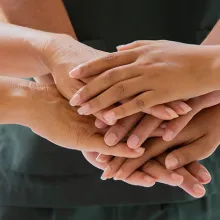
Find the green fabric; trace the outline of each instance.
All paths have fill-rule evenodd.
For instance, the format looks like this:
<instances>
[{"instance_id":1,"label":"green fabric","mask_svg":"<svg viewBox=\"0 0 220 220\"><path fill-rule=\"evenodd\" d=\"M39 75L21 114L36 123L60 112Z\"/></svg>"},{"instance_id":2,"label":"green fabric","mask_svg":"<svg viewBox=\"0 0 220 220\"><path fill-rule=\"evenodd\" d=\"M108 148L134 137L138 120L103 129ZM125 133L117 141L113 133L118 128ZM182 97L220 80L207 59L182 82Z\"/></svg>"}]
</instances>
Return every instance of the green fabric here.
<instances>
[{"instance_id":1,"label":"green fabric","mask_svg":"<svg viewBox=\"0 0 220 220\"><path fill-rule=\"evenodd\" d=\"M138 204L151 204L170 203L180 201L188 201L194 199L176 187L171 187L160 184L148 189L139 187L131 186L118 181L100 181L101 172L89 164L83 157L80 152L73 151L61 148L34 134L30 129L15 125L4 125L0 127L0 205L19 206L17 205L27 206L59 208L67 208L79 205ZM87 0L63 0L80 41L95 48L108 51L114 51L117 45L140 39L165 39L193 43L200 43L206 36L215 24L219 17L220 0L186 0L182 1L172 0L167 1L161 0L112 0L108 1L98 0L89 1ZM215 154L204 162L211 172L213 176L213 182L207 186L207 195L213 194L219 191L220 185L219 169L220 149Z\"/></svg>"},{"instance_id":2,"label":"green fabric","mask_svg":"<svg viewBox=\"0 0 220 220\"><path fill-rule=\"evenodd\" d=\"M81 207L69 209L50 209L36 208L14 207L0 207L0 220L16 220L14 219L23 220L89 220L187 220L191 219L196 220L220 220L220 212L219 208L220 200L220 195L214 195L208 197L190 202L171 204L149 205L124 206L102 207Z\"/></svg>"}]
</instances>

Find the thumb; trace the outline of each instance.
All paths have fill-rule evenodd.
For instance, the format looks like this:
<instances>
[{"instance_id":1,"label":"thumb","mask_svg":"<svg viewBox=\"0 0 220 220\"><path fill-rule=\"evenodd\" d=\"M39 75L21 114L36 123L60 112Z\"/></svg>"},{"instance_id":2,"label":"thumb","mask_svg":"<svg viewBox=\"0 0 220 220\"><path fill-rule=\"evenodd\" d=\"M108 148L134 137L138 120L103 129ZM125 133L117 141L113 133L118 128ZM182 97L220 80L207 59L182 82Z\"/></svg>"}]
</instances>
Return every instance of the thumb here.
<instances>
[{"instance_id":1,"label":"thumb","mask_svg":"<svg viewBox=\"0 0 220 220\"><path fill-rule=\"evenodd\" d=\"M139 41L134 41L134 42L123 45L117 46L117 50L120 51L132 49L143 46L152 44L157 43L157 41L145 40L137 40Z\"/></svg>"}]
</instances>

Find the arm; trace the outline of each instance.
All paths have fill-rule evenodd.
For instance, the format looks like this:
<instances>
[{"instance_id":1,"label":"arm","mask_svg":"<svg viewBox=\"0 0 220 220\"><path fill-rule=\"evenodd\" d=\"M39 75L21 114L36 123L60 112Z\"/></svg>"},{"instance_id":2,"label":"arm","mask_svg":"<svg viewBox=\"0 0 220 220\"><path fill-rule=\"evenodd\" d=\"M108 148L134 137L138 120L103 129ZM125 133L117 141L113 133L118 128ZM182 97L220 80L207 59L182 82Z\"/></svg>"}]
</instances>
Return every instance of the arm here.
<instances>
[{"instance_id":1,"label":"arm","mask_svg":"<svg viewBox=\"0 0 220 220\"><path fill-rule=\"evenodd\" d=\"M31 82L22 79L18 79L6 77L0 77L0 92L1 96L0 115L0 124L14 124L27 125L27 119L29 118L29 114L28 110L30 105L30 95L29 90L30 92L30 87Z\"/></svg>"},{"instance_id":2,"label":"arm","mask_svg":"<svg viewBox=\"0 0 220 220\"><path fill-rule=\"evenodd\" d=\"M56 33L60 33L67 34L71 36L76 39L76 35L62 1L60 0L28 0L30 1L22 0L2 0L0 3L0 21L7 23L10 23L35 29L45 31ZM37 82L46 84L53 82L53 77L52 79L51 73L43 76L34 78Z\"/></svg>"}]
</instances>

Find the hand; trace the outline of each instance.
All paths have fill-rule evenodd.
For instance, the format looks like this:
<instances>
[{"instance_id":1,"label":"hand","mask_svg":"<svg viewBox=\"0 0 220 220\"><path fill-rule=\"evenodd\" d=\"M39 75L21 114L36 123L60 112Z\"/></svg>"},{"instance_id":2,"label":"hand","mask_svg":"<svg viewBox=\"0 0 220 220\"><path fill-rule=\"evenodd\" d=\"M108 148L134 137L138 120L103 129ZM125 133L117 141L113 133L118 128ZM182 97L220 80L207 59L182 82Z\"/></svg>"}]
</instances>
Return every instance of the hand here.
<instances>
[{"instance_id":1,"label":"hand","mask_svg":"<svg viewBox=\"0 0 220 220\"><path fill-rule=\"evenodd\" d=\"M78 150L90 151L94 151L109 155L123 156L126 155L126 157L137 157L143 154L143 150L137 151L132 150L127 147L125 143L121 143L113 148L109 148L104 142L102 133L106 131L99 131L94 125L95 117L81 117L76 113L76 109L71 107L68 102L58 91L55 86L42 85L34 83L29 83L28 104L26 115L26 126L30 127L35 133L41 136L57 145L67 148Z\"/></svg>"},{"instance_id":2,"label":"hand","mask_svg":"<svg viewBox=\"0 0 220 220\"><path fill-rule=\"evenodd\" d=\"M125 179L137 169L149 160L165 152L169 149L169 152L173 147L180 146L176 149L175 149L168 154L164 160L164 163L167 169L171 170L176 169L192 162L195 161L204 159L210 156L215 150L218 146L220 141L219 134L218 126L220 126L220 119L219 115L220 109L220 105L212 107L202 111L194 117L191 121L179 134L173 141L167 142L164 141L160 138L155 138L147 141L144 145L146 148L145 152L140 158L134 159L127 159L123 164L118 171L120 175L116 174L118 177L118 179ZM115 161L113 159L112 163Z\"/></svg>"},{"instance_id":3,"label":"hand","mask_svg":"<svg viewBox=\"0 0 220 220\"><path fill-rule=\"evenodd\" d=\"M102 51L96 50L81 43L75 40L71 37L66 35L52 35L51 40L47 41L47 43L44 47L44 56L46 57L47 63L48 68L50 68L55 81L57 87L61 93L68 99L78 90L82 88L82 82L86 84L96 77L94 76L80 79L82 80L70 78L68 74L70 70L79 65L99 57L105 57L108 53ZM178 115L182 115L188 113L192 109L183 102L180 101L166 106L159 106L148 109L147 113L151 114L164 119L165 120L169 120L178 117ZM95 115L103 121L105 120L100 113Z\"/></svg>"},{"instance_id":4,"label":"hand","mask_svg":"<svg viewBox=\"0 0 220 220\"><path fill-rule=\"evenodd\" d=\"M217 56L217 50L211 46L204 46L190 45L166 41L143 41L144 46L116 53L114 53L82 65L70 73L77 78L103 73L79 91L72 99L78 102L76 103L83 106L77 111L81 114L89 115L107 107L126 98L131 98L135 96L131 101L110 111L105 114L105 119L108 121L116 120L147 109L153 106L176 100L187 99L211 92L218 89L216 78L218 74L213 69L214 62Z\"/></svg>"},{"instance_id":5,"label":"hand","mask_svg":"<svg viewBox=\"0 0 220 220\"><path fill-rule=\"evenodd\" d=\"M106 144L110 146L113 146L120 142L122 139L126 139L128 147L133 148L131 149L136 149L142 145L149 137L157 137L162 136L164 141L170 141L174 139L179 133L190 121L197 113L204 109L218 104L220 100L220 92L216 91L190 100L187 103L194 109L186 115L180 117L169 122L161 123L163 121L150 115L145 115L142 113L138 113L132 116L119 120L115 125L111 127L105 135L104 139ZM113 157L100 154L96 159L100 162L106 162L108 161ZM101 127L104 128L104 126Z\"/></svg>"},{"instance_id":6,"label":"hand","mask_svg":"<svg viewBox=\"0 0 220 220\"><path fill-rule=\"evenodd\" d=\"M205 167L197 162L194 162L184 167L178 169L173 172L169 171L162 166L165 154L159 156L156 160L152 160L148 162L139 169L132 173L130 176L123 180L125 182L132 185L136 185L144 187L149 187L153 186L157 182L162 182L162 183L174 186L178 186L191 195L195 197L201 197L205 194L205 190L202 184L206 184L211 181L211 176ZM94 166L100 169L105 171L104 173L110 175L108 176L102 175L103 179L110 177L116 167L111 165L111 163L100 163L96 161L96 156L97 158L98 153L92 152L83 152L84 157ZM117 164L123 163L124 158L117 158Z\"/></svg>"}]
</instances>

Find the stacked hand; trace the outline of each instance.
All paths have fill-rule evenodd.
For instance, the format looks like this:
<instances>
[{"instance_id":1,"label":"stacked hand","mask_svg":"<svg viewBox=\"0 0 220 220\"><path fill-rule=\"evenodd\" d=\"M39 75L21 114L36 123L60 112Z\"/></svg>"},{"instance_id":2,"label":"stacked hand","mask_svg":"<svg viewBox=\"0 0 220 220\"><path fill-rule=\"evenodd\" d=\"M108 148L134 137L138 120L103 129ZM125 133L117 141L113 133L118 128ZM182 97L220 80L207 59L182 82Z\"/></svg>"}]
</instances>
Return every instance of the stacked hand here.
<instances>
[{"instance_id":1,"label":"stacked hand","mask_svg":"<svg viewBox=\"0 0 220 220\"><path fill-rule=\"evenodd\" d=\"M154 154L149 154L148 158L144 155L136 159L127 159L124 157L116 157L107 165L107 161L113 157L104 155L99 156L99 160L106 163L100 163L94 160L98 153L88 153L84 152L85 157L94 165L104 170L103 179L115 176L115 179L121 179L131 184L146 186L152 186L156 181L174 186L179 186L194 197L202 197L206 191L202 185L207 183L212 179L206 169L196 161L203 158L196 156L188 161L183 162L172 172L167 165L166 159L170 157L166 147L158 153L155 149ZM144 115L144 113L139 113L120 120L112 127L108 131L105 136L105 141L107 145L114 146L108 148L116 150L119 143L123 144L122 140L139 122L139 124L132 132L132 134L128 140L128 146L133 149L140 149L140 145L145 148L148 142L144 143L148 137L163 136L164 140L172 140L188 123L198 112L205 108L218 104L220 100L220 96L219 92L214 92L197 98L188 100L188 105L181 101L170 102L165 105L159 105L155 107L149 108L145 111L149 115ZM82 77L81 80L77 79L69 79L67 74L73 66L86 61L78 55L78 61L70 62L73 56L72 51L65 51L65 53L61 50L60 55L62 62L57 62L55 58L55 63L60 63L52 71L57 87L62 94L69 99L76 90L77 86L74 85L79 85L80 90L87 83L95 81L99 76L95 78ZM102 52L87 48L86 46L82 45L81 54L85 57L83 49L92 56L86 59L91 60L94 55L98 57L104 56L107 54ZM113 108L112 106L106 106L100 110L93 113L107 124L108 122L103 116L107 110L105 107ZM176 113L183 116L178 117L172 113L172 117L166 117L167 108ZM51 52L57 54L55 46L54 51L50 48L48 57L54 57ZM96 125L104 128L104 123L100 121L96 121ZM169 122L163 124L161 118L168 120L175 118ZM70 57L63 59L63 54L71 55ZM195 136L190 131L190 140ZM155 140L160 140L164 143L161 139L152 139L152 147ZM189 135L184 135L186 143ZM136 161L135 165L130 167L129 163L133 163ZM177 145L170 143L169 148ZM121 172L126 166L128 164L127 170ZM122 100L117 101L121 103L127 102ZM153 116L161 116L160 119ZM63 44L60 38L55 45L57 45L60 39ZM69 38L69 43L73 40ZM57 47L61 49L66 47ZM94 152L100 152L93 149ZM68 42L66 38L64 42ZM67 46L67 50L71 47ZM149 152L147 147L147 152Z\"/></svg>"},{"instance_id":2,"label":"stacked hand","mask_svg":"<svg viewBox=\"0 0 220 220\"><path fill-rule=\"evenodd\" d=\"M196 161L209 156L216 148L218 143L217 132L210 133L210 127L199 132L197 127L204 116L205 120L211 111L214 119L210 123L217 123L216 117L219 106L214 107L205 111L201 110L219 103L220 98L219 92L212 92L218 87L214 79L216 75L213 66L214 61L206 54L214 55L217 51L211 48L207 51L205 47L199 47L169 42L143 42L122 47L119 52L112 55L86 46L65 35L53 34L20 28L15 28L9 31L16 30L13 36L19 37L28 36L23 40L26 50L24 56L28 57L28 69L24 62L20 62L16 72L25 73L24 77L33 76L29 70L33 69L34 76L41 76L51 73L56 85L41 85L29 82L27 96L30 104L26 115L27 119L23 124L30 127L34 132L60 146L83 151L85 156L93 165L106 170L101 178L106 179L114 176L131 184L146 186L150 186L157 182L180 186L187 192L196 197L204 196L205 190L202 185L209 182L211 177L206 169ZM202 60L201 71L193 68L193 64ZM169 162L172 155L176 157L178 163L175 167L173 162ZM73 105L80 105L79 109L70 106L67 100L71 98L74 94L74 98L69 102ZM7 66L7 73L14 74L15 68ZM181 148L170 153L171 148L181 144ZM199 148L204 141L207 149L203 152ZM212 70L211 78L207 78L205 73ZM76 111L82 115L94 114L98 119L93 116L79 116ZM34 39L41 39L33 44L29 43ZM12 53L16 56L17 50L12 49ZM202 85L201 88L195 89L197 85ZM181 100L189 99L186 104ZM72 71L72 69L81 64L81 66ZM177 87L177 78L181 82ZM70 78L69 73L77 78ZM16 46L21 50L22 44ZM105 126L112 125L109 129ZM207 55L201 57L201 53ZM153 139L147 140L150 136ZM179 132L181 133L174 139Z\"/></svg>"},{"instance_id":3,"label":"stacked hand","mask_svg":"<svg viewBox=\"0 0 220 220\"><path fill-rule=\"evenodd\" d=\"M220 100L220 91L212 92L218 88L215 82L211 79L207 80L208 79L205 75L205 71L209 71L212 70L213 60L206 61L206 66L202 67L203 71L194 69L200 73L194 76L192 66L190 69L188 76L186 75L185 83L189 83L189 88L193 91L194 86L196 86L197 81L201 81L205 84L202 79L197 77L205 78L207 82L206 89L202 88L199 92L195 90L194 95L189 94L185 96L180 96L179 99L187 99L193 97L197 98L190 99L187 103L193 109L188 114L172 120L172 121L164 123L160 120L150 115L144 116L143 113L139 113L120 120L116 123L117 120L121 118L116 115L118 111L112 110L106 113L106 109L105 108L117 102L124 103L120 100L127 98L131 98L127 94L128 90L124 91L124 85L122 88L123 93L122 97L118 92L118 96L112 91L116 91L120 92L119 89L114 90L114 84L121 80L124 82L127 76L130 81L129 70L128 72L128 76L126 74L129 69L128 63L130 62L128 58L119 55L119 53L117 54L109 56L106 58L100 58L87 64L82 65L71 72L70 75L79 78L97 75L97 77L90 83L82 89L77 92L70 103L73 105L81 105L82 107L77 111L81 114L89 115L91 113L95 113L98 111L102 110L102 116L108 124L117 124L111 127L105 136L105 141L108 145L112 146L116 144L129 132L134 128L137 123L140 123L133 131L127 143L130 148L139 148L149 136L162 136L165 141L172 141L176 136L190 121L201 110L218 104ZM209 139L210 136L215 135L214 131L211 134L209 129L197 136L193 133L189 133L194 136L190 136L183 136L182 142L187 143L188 137L192 141L196 140L195 142L189 146L185 146L175 151L171 154L165 155L163 154L166 167L169 169L173 169L181 167L194 161L203 159L211 155L217 147L219 143L216 137L212 139ZM167 149L177 145L172 143L167 143L167 148L164 147L162 150L153 154L149 154L148 147L144 154L149 156L147 158L141 157L137 159L133 159L133 161L137 161L141 160L141 162L137 163L134 169L129 166L131 162L125 163L127 162L125 158L116 158L112 160L103 175L104 179L115 176L116 179L121 178L120 179L129 181L129 178L133 176L135 169L142 168L144 163L152 158L158 158L157 155L161 154L167 150ZM182 50L180 55L190 58L196 57L196 52L198 57L202 51L197 51L189 57L189 55L184 52L184 44L183 48L176 48ZM106 162L112 158L104 155L99 155L97 160L101 162ZM133 44L124 47L123 49L129 49L142 45L146 44L145 42L142 42L137 45ZM121 104L116 110L121 108L123 112L123 117L127 115L126 110ZM138 111L147 112L152 105L148 105L146 108L138 109ZM200 180L209 179L205 172L202 178L202 171L200 174ZM174 64L174 68L180 68L185 66L188 63L186 62L181 65L176 67ZM84 102L97 95L97 97L87 103L84 104ZM104 128L104 124L98 121L97 125ZM156 180L163 182L165 181L159 177L156 177ZM213 116L213 121L209 124L213 125L215 121L216 116ZM112 115L113 111L115 117L109 119L108 115ZM167 93L168 99L170 94L176 90L172 90ZM135 72L132 65L131 64L130 72ZM206 147L206 150L200 148L204 143ZM177 75L184 77L182 73L176 72ZM151 173L151 177L158 173L158 172ZM163 45L170 42L159 42ZM171 42L169 46L175 45L176 43ZM174 166L174 161L180 164ZM154 162L155 170L158 164ZM183 84L182 88L184 92L185 84ZM174 98L167 101L175 100L179 98ZM105 91L103 94L99 95L101 91ZM196 128L196 123L193 127L194 131ZM147 44L155 44L148 41ZM128 87L132 90L136 89L132 87ZM206 134L207 138L201 138ZM116 173L116 172L122 165L122 168ZM163 61L161 57L159 64ZM205 111L210 113L211 109ZM98 75L105 70L105 73ZM139 108L139 101L136 103ZM171 157L176 154L177 156L173 158ZM125 176L120 177L124 172ZM177 43L177 47L182 46ZM143 58L141 62L146 62ZM109 94L107 94L105 90L108 92L109 87ZM206 95L201 95L201 94L209 93ZM218 109L219 105L214 108ZM206 56L203 60L207 60ZM105 61L109 59L109 63ZM200 97L196 97L199 93ZM201 62L201 59L196 62ZM161 127L158 129L158 124ZM124 166L127 169L124 171ZM188 44L186 47L190 47ZM158 75L154 76L150 76L150 78ZM161 102L162 103L167 102L165 101ZM172 105L175 105L173 101ZM128 106L127 110L130 110ZM152 150L154 145L152 144ZM124 65L121 67L117 66ZM149 48L147 48L148 53ZM115 69L110 69L116 67ZM132 114L136 112L135 110ZM145 146L147 142L143 145ZM174 159L170 160L170 158Z\"/></svg>"}]
</instances>

